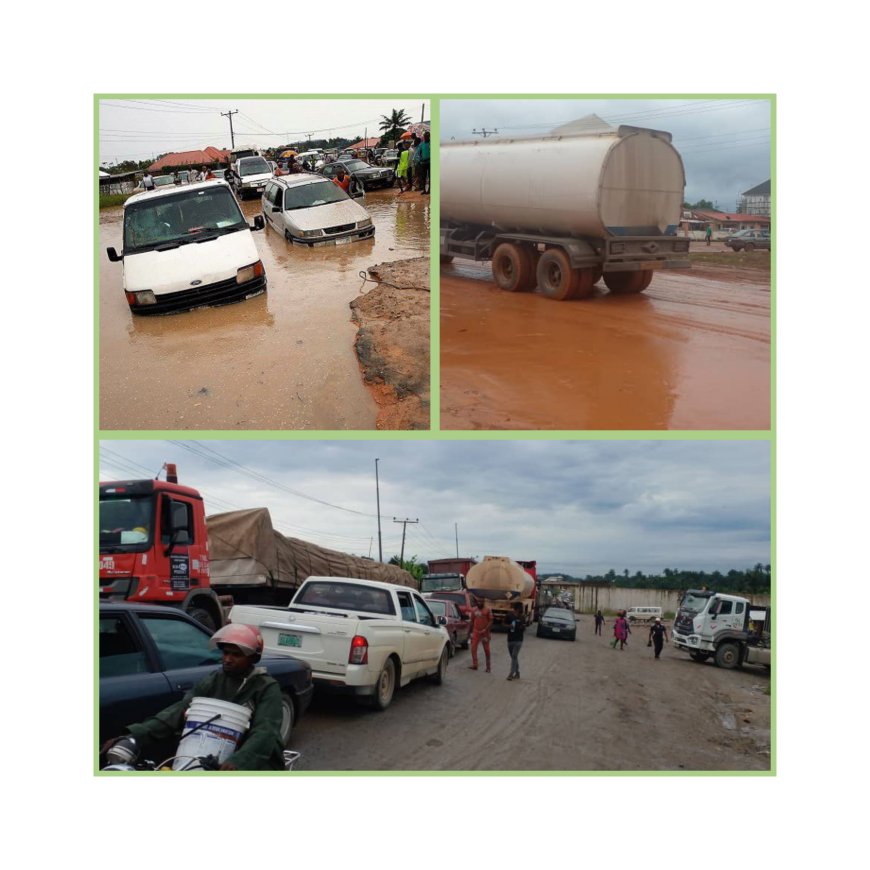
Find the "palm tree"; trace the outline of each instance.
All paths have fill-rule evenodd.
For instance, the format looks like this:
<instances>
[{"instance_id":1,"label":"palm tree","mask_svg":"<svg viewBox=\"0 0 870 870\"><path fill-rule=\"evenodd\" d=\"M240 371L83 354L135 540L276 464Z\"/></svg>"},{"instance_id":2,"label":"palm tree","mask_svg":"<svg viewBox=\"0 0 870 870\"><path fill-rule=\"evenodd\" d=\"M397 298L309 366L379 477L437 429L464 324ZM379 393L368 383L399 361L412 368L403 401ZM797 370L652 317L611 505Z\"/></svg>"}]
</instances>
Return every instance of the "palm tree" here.
<instances>
[{"instance_id":1,"label":"palm tree","mask_svg":"<svg viewBox=\"0 0 870 870\"><path fill-rule=\"evenodd\" d=\"M411 120L404 110L397 110L393 109L390 116L383 115L379 128L382 131L381 144L389 140L396 141Z\"/></svg>"}]
</instances>

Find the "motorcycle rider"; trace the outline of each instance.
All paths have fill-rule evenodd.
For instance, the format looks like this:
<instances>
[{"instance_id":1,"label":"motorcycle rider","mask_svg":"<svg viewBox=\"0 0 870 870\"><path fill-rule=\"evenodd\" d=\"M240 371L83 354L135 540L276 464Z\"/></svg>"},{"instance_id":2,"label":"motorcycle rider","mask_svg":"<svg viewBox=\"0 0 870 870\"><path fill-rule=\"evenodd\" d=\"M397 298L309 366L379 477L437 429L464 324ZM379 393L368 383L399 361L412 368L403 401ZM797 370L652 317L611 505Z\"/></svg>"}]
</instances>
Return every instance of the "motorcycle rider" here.
<instances>
[{"instance_id":1,"label":"motorcycle rider","mask_svg":"<svg viewBox=\"0 0 870 870\"><path fill-rule=\"evenodd\" d=\"M258 628L241 624L229 624L218 630L210 639L209 646L222 651L222 666L197 683L181 700L141 723L127 726L125 736L106 741L100 752L105 753L116 743L134 738L136 747L148 748L149 744L172 739L179 740L184 726L186 712L194 697L214 698L248 707L252 711L250 725L234 753L220 765L220 770L285 770L281 737L282 703L279 685L263 667L256 667L263 652L263 640Z\"/></svg>"}]
</instances>

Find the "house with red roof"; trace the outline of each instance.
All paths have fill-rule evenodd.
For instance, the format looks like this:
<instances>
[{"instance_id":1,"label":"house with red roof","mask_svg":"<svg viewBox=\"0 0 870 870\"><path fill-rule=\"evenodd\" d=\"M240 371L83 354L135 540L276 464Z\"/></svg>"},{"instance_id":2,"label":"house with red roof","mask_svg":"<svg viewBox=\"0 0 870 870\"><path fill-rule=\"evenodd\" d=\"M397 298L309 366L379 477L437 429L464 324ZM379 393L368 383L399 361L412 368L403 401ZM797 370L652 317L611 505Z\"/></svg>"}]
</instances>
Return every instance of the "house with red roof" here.
<instances>
[{"instance_id":1,"label":"house with red roof","mask_svg":"<svg viewBox=\"0 0 870 870\"><path fill-rule=\"evenodd\" d=\"M230 163L230 151L226 149L220 149L209 146L202 150L198 150L167 154L148 166L148 172L162 172L193 167L198 168L204 165L213 166Z\"/></svg>"}]
</instances>

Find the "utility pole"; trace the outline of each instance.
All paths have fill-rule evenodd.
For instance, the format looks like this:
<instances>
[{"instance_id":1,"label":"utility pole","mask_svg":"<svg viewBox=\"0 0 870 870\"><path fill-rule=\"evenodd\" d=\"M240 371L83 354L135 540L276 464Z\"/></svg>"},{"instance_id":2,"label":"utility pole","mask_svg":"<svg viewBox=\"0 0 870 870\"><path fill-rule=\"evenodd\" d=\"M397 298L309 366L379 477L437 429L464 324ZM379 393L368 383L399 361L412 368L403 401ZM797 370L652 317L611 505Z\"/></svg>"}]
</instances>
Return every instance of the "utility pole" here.
<instances>
[{"instance_id":1,"label":"utility pole","mask_svg":"<svg viewBox=\"0 0 870 870\"><path fill-rule=\"evenodd\" d=\"M425 118L425 103L421 103L421 124L424 122Z\"/></svg>"},{"instance_id":2,"label":"utility pole","mask_svg":"<svg viewBox=\"0 0 870 870\"><path fill-rule=\"evenodd\" d=\"M234 111L229 111L226 113L221 112L220 114L229 118L231 137L231 149L234 149L234 136L232 122L232 114L238 114L238 110Z\"/></svg>"},{"instance_id":3,"label":"utility pole","mask_svg":"<svg viewBox=\"0 0 870 870\"><path fill-rule=\"evenodd\" d=\"M394 523L403 523L403 530L400 557L400 563L404 563L404 547L405 543L406 527L408 523L418 523L419 519L412 520L408 519L401 520L394 517L393 519Z\"/></svg>"},{"instance_id":4,"label":"utility pole","mask_svg":"<svg viewBox=\"0 0 870 870\"><path fill-rule=\"evenodd\" d=\"M379 545L379 561L383 563L381 527L381 519L379 501L378 463L380 459L376 458L375 460L376 482L377 512Z\"/></svg>"},{"instance_id":5,"label":"utility pole","mask_svg":"<svg viewBox=\"0 0 870 870\"><path fill-rule=\"evenodd\" d=\"M474 129L472 132L473 135L481 135L485 138L488 136L499 133L497 129L493 130L489 130L489 131L484 128L480 131Z\"/></svg>"}]
</instances>

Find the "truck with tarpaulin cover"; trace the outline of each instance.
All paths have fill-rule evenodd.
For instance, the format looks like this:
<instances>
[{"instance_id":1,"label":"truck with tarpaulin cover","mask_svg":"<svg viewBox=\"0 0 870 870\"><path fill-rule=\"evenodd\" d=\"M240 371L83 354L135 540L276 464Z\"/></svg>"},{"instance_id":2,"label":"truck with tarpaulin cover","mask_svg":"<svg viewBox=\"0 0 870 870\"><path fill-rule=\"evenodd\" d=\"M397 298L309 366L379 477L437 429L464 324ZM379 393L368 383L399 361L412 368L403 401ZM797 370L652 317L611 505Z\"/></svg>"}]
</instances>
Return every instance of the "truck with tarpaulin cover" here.
<instances>
[{"instance_id":1,"label":"truck with tarpaulin cover","mask_svg":"<svg viewBox=\"0 0 870 870\"><path fill-rule=\"evenodd\" d=\"M267 507L206 515L203 498L196 489L179 484L174 464L166 464L166 480L155 479L100 482L99 489L99 595L101 600L157 603L178 607L212 629L224 624L230 607L235 603L286 605L308 576L338 576L371 580L418 588L410 572L395 566L325 548L275 531Z\"/></svg>"}]
</instances>

